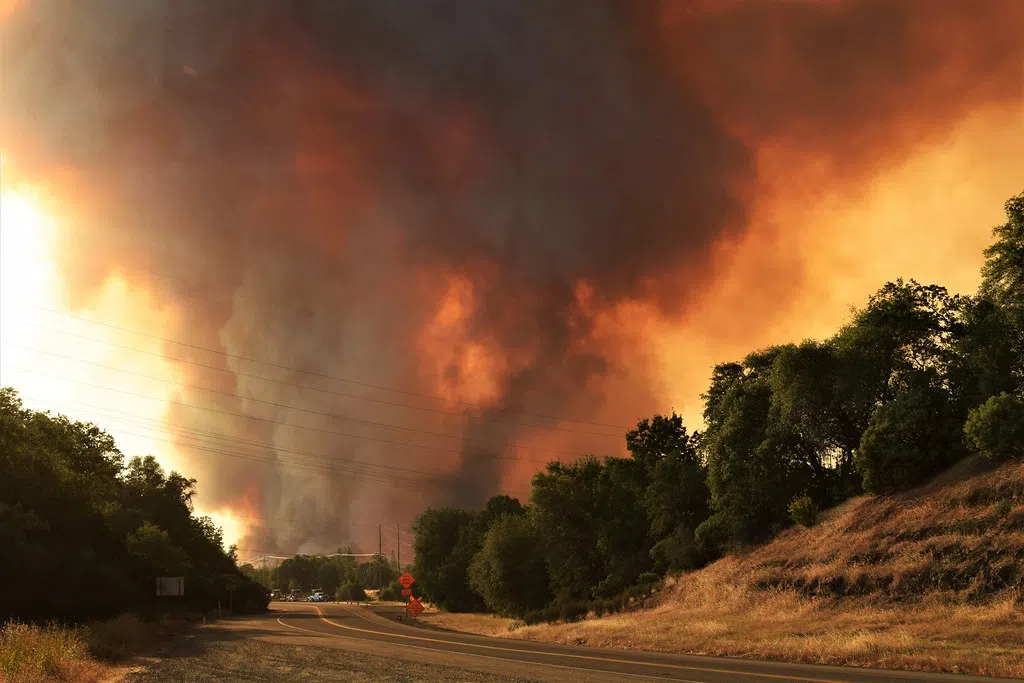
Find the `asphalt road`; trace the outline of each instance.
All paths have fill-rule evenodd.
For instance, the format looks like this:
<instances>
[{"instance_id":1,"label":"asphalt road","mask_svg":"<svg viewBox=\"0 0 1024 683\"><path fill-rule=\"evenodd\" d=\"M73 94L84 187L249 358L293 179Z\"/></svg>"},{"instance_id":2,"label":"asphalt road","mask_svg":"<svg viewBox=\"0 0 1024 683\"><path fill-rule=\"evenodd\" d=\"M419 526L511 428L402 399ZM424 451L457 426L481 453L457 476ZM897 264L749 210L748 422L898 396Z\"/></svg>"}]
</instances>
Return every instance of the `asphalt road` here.
<instances>
[{"instance_id":1,"label":"asphalt road","mask_svg":"<svg viewBox=\"0 0 1024 683\"><path fill-rule=\"evenodd\" d=\"M191 637L234 642L234 664L227 665L228 649L211 658L213 670L199 671L194 680L232 680L541 681L555 683L661 680L694 683L771 683L782 681L817 683L880 683L884 681L944 681L964 683L1001 680L988 678L809 665L574 647L451 633L395 621L402 608L373 608L337 603L274 603L269 614L226 620ZM192 680L191 669L182 665L178 671L170 663L164 679L156 667L151 674L139 673L135 681ZM306 657L307 664L285 661L283 653L288 647ZM257 663L265 655L274 669L263 672ZM168 660L189 661L186 653ZM238 671L238 678L231 678L231 671ZM321 678L314 670L325 672Z\"/></svg>"}]
</instances>

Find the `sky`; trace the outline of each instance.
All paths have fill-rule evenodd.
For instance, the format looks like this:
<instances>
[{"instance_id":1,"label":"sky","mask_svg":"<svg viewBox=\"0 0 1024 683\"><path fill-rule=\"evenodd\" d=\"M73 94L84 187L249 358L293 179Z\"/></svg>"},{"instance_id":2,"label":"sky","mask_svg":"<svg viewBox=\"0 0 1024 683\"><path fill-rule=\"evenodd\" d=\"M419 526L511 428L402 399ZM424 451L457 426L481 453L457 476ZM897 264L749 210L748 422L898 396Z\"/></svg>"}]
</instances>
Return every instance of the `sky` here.
<instances>
[{"instance_id":1,"label":"sky","mask_svg":"<svg viewBox=\"0 0 1024 683\"><path fill-rule=\"evenodd\" d=\"M379 527L405 529L428 504L479 505L499 490L526 499L531 475L551 460L624 453L624 432L641 417L677 410L691 429L701 428L701 400L713 366L771 344L829 336L887 279L913 278L970 294L1004 201L1024 188L1024 5L1013 0L934 0L926 13L914 0L483 2L202 2L21 0L0 5L0 267L0 383L19 389L28 405L97 423L111 432L126 455L148 454L198 480L197 509L212 516L245 557L352 546L376 551Z\"/></svg>"}]
</instances>

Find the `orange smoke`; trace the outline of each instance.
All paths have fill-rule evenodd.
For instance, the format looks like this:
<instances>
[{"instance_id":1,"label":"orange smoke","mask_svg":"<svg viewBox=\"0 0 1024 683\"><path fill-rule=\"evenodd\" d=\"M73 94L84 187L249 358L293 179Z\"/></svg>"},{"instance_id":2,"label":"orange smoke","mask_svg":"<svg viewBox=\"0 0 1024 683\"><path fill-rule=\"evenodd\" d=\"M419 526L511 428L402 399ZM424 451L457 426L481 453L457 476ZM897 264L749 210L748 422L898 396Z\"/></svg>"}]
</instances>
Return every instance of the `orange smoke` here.
<instances>
[{"instance_id":1,"label":"orange smoke","mask_svg":"<svg viewBox=\"0 0 1024 683\"><path fill-rule=\"evenodd\" d=\"M64 279L68 308L171 341L148 340L169 360L160 419L210 509L236 512L240 525L276 530L271 541L285 551L374 535L380 517L408 521L425 503L478 501L501 486L522 488L541 460L623 452L623 431L642 416L677 409L696 427L711 367L764 345L829 334L884 280L902 275L973 290L982 248L1001 205L1023 178L1021 2L935 0L925 12L909 1L585 3L566 13L536 14L529 4L483 3L456 22L440 21L425 3L394 14L381 3L251 4L236 18L200 2L179 17L186 30L164 32L163 16L130 4L108 17L78 16L90 28L64 37L45 20L20 37L24 55L18 95L3 104L4 145L34 173L59 188L66 220L53 264ZM74 42L82 74L53 67L45 48ZM126 291L121 308L95 302L112 280ZM98 34L137 58L119 66ZM135 300L159 311L141 314Z\"/></svg>"}]
</instances>

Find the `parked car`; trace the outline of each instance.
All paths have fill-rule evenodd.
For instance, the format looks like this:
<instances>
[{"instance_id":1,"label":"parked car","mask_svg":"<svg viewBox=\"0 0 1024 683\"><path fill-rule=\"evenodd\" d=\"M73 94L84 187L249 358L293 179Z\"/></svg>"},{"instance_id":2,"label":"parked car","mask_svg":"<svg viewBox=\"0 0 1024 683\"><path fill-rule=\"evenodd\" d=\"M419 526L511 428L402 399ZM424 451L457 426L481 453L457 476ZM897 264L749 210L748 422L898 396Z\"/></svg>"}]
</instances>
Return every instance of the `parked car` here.
<instances>
[{"instance_id":1,"label":"parked car","mask_svg":"<svg viewBox=\"0 0 1024 683\"><path fill-rule=\"evenodd\" d=\"M324 602L328 601L327 595L322 591L313 591L309 598L309 602Z\"/></svg>"}]
</instances>

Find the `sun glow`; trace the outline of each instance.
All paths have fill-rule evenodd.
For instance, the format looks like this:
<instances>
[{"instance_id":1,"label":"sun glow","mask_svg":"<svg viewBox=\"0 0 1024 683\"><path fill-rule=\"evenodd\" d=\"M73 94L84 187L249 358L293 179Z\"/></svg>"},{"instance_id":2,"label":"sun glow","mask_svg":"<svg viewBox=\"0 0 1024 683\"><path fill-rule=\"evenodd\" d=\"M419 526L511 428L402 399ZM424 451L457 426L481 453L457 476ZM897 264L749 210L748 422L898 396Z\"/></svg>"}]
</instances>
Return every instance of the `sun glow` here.
<instances>
[{"instance_id":1,"label":"sun glow","mask_svg":"<svg viewBox=\"0 0 1024 683\"><path fill-rule=\"evenodd\" d=\"M81 309L68 310L64 303L64 285L57 264L62 246L61 235L74 228L73 218L55 209L60 206L41 189L18 182L5 158L0 196L0 385L15 387L27 407L64 414L74 419L96 424L111 434L126 457L151 454L167 469L178 469L187 475L189 468L173 444L175 434L166 430L164 417L179 380L174 363L161 357L161 342L126 330L159 330L178 313L149 292L133 286L114 273ZM221 513L210 515L223 529L225 544L235 543L244 533L244 524L232 515ZM204 515L200 490L196 513Z\"/></svg>"}]
</instances>

